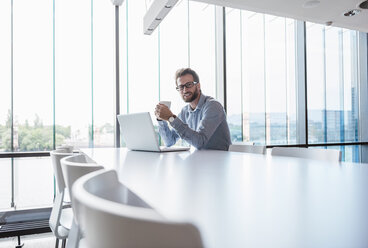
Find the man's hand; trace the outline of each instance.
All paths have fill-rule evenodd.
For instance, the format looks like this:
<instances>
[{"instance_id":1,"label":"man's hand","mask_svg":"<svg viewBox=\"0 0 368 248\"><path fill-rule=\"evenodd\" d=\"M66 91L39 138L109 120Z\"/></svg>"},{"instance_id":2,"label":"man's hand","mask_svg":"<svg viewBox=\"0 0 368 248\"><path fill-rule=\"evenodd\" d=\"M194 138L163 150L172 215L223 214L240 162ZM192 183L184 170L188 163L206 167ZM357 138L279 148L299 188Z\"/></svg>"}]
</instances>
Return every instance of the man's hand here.
<instances>
[{"instance_id":1,"label":"man's hand","mask_svg":"<svg viewBox=\"0 0 368 248\"><path fill-rule=\"evenodd\" d=\"M160 104L157 104L155 110L155 114L157 119L162 120L168 121L168 120L173 114L170 110L166 105L162 104L158 103Z\"/></svg>"}]
</instances>

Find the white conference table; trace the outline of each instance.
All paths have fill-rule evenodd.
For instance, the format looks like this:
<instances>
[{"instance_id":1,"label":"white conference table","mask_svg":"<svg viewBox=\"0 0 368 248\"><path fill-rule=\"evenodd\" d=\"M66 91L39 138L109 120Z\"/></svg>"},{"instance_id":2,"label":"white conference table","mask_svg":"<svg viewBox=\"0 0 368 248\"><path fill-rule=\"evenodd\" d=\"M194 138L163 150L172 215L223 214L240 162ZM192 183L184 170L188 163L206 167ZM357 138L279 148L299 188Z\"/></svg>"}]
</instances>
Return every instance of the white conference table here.
<instances>
[{"instance_id":1,"label":"white conference table","mask_svg":"<svg viewBox=\"0 0 368 248\"><path fill-rule=\"evenodd\" d=\"M107 169L114 169L118 171L120 181L128 187L160 213L169 219L193 222L200 230L205 246L211 248L264 247L368 247L368 164L348 163L335 163L312 160L264 155L217 151L199 151L193 150L185 152L162 153L130 151L124 148L81 149L87 155Z\"/></svg>"}]
</instances>

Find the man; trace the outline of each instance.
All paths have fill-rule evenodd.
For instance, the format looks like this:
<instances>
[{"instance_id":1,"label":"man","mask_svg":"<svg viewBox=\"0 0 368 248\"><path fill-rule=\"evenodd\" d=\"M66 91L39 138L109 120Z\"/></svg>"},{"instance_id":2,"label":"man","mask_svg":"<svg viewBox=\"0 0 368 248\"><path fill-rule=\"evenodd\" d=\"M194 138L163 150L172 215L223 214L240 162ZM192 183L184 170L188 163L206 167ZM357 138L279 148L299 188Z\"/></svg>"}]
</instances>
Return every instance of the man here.
<instances>
[{"instance_id":1,"label":"man","mask_svg":"<svg viewBox=\"0 0 368 248\"><path fill-rule=\"evenodd\" d=\"M164 141L167 146L171 146L175 144L178 139L181 138L198 149L203 149L228 150L230 144L231 144L229 128L226 119L226 115L224 109L220 103L213 98L205 95L201 92L199 78L196 72L189 68L178 69L175 76L176 88L179 92L183 100L189 104L182 109L178 116L174 115L166 105L162 104L156 105L155 112L159 125L159 132ZM169 128L168 123L170 123L171 129Z\"/></svg>"}]
</instances>

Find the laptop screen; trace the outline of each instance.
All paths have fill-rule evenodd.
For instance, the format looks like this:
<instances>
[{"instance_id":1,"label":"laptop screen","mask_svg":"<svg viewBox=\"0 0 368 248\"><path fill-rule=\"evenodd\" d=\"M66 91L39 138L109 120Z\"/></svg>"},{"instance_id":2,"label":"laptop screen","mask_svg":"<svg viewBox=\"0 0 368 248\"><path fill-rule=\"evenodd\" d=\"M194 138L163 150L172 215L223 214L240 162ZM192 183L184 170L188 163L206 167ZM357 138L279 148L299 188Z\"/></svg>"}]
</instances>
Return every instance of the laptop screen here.
<instances>
[{"instance_id":1,"label":"laptop screen","mask_svg":"<svg viewBox=\"0 0 368 248\"><path fill-rule=\"evenodd\" d=\"M151 117L149 112L145 112L141 113L137 113L121 115L117 116L119 122L120 128L121 136L125 142L127 147L132 150L153 151L160 151L157 134L155 132Z\"/></svg>"}]
</instances>

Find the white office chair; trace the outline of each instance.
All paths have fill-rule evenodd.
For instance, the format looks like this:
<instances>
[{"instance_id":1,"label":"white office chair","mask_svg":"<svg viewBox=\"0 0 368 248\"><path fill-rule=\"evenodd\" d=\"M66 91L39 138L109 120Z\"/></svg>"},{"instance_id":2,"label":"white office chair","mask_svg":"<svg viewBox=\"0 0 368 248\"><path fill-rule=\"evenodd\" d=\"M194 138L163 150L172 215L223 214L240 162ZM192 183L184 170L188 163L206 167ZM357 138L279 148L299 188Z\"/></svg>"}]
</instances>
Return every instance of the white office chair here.
<instances>
[{"instance_id":1,"label":"white office chair","mask_svg":"<svg viewBox=\"0 0 368 248\"><path fill-rule=\"evenodd\" d=\"M230 144L228 152L229 151L236 152L252 153L259 154L265 154L266 150L266 147L264 146L256 146L252 144L242 143L235 143L231 145Z\"/></svg>"},{"instance_id":2,"label":"white office chair","mask_svg":"<svg viewBox=\"0 0 368 248\"><path fill-rule=\"evenodd\" d=\"M111 248L132 248L154 247L167 248L184 247L188 248L195 247L203 247L200 234L198 230L194 225L187 223L179 223L166 220L150 207L142 200L118 181L117 175L115 171L111 170L109 171L100 171L94 172L82 177L76 181L73 187L73 203L77 212L77 218L80 226L85 235L85 241L87 246L93 248L98 248L102 247Z\"/></svg>"},{"instance_id":3,"label":"white office chair","mask_svg":"<svg viewBox=\"0 0 368 248\"><path fill-rule=\"evenodd\" d=\"M65 178L66 187L69 189L70 199L73 199L71 190L72 186L77 179L82 176L94 171L103 169L103 167L90 160L87 156L81 154L77 154L79 155L70 156L62 158L60 162L61 164L64 180ZM67 248L76 248L79 246L79 242L81 235L76 221L76 217L74 213L72 226L69 233L68 237ZM73 206L73 200L72 202L72 208Z\"/></svg>"},{"instance_id":4,"label":"white office chair","mask_svg":"<svg viewBox=\"0 0 368 248\"><path fill-rule=\"evenodd\" d=\"M57 188L53 206L50 217L49 221L49 225L56 239L55 247L59 247L59 240L62 239L62 247L65 247L66 239L67 238L72 224L73 214L71 208L63 208L64 204L64 199L66 188L61 166L60 160L65 157L72 155L73 154L63 149L58 149L50 152L56 184Z\"/></svg>"},{"instance_id":5,"label":"white office chair","mask_svg":"<svg viewBox=\"0 0 368 248\"><path fill-rule=\"evenodd\" d=\"M336 162L340 162L341 160L341 151L329 149L325 149L303 148L281 147L273 147L271 153L272 156L281 156L296 157L310 159L322 160Z\"/></svg>"}]
</instances>

